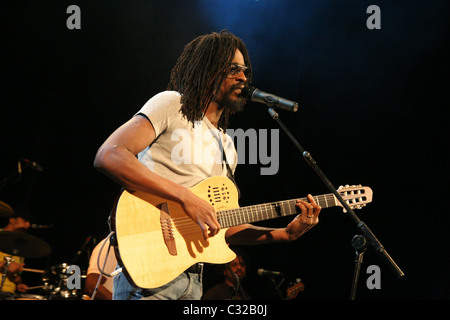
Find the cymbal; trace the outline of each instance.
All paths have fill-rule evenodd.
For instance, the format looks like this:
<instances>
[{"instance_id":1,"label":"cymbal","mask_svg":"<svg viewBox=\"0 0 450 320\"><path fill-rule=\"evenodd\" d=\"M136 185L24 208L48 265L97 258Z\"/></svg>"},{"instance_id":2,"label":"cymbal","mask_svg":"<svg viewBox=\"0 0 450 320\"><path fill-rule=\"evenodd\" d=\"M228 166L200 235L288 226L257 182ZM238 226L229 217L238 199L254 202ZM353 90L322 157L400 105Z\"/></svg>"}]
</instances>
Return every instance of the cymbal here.
<instances>
[{"instance_id":1,"label":"cymbal","mask_svg":"<svg viewBox=\"0 0 450 320\"><path fill-rule=\"evenodd\" d=\"M5 231L0 231L0 251L9 254L26 258L38 258L46 256L51 253L51 248L48 243L41 239L32 235L23 232Z\"/></svg>"},{"instance_id":2,"label":"cymbal","mask_svg":"<svg viewBox=\"0 0 450 320\"><path fill-rule=\"evenodd\" d=\"M13 208L6 203L1 201L0 202L0 217L4 217L11 216L14 212Z\"/></svg>"}]
</instances>

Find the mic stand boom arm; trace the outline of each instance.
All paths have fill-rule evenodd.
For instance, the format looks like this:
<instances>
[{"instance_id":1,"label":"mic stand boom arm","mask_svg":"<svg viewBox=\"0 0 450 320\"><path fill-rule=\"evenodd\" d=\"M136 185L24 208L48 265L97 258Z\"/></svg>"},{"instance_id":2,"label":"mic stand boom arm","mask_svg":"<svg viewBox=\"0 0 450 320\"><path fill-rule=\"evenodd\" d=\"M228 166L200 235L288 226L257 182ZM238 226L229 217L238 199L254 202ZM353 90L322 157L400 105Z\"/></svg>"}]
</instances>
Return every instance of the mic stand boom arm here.
<instances>
[{"instance_id":1,"label":"mic stand boom arm","mask_svg":"<svg viewBox=\"0 0 450 320\"><path fill-rule=\"evenodd\" d=\"M306 161L314 170L332 193L333 193L342 205L361 231L368 242L375 250L388 264L398 278L402 278L404 274L387 252L380 242L366 224L358 218L358 217L341 196L336 189L318 166L316 162L308 151L305 151L303 148L280 119L278 114L270 107L268 111L270 115L281 127L299 150Z\"/></svg>"}]
</instances>

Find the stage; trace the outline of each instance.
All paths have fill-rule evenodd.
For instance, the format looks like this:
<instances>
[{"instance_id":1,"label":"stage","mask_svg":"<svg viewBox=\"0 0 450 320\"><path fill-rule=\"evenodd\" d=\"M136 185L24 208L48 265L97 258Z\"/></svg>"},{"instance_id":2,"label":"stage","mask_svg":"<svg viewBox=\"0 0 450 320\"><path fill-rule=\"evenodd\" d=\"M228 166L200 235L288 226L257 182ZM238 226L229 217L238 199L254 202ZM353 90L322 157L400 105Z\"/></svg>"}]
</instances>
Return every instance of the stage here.
<instances>
[{"instance_id":1,"label":"stage","mask_svg":"<svg viewBox=\"0 0 450 320\"><path fill-rule=\"evenodd\" d=\"M362 1L343 3L336 1L305 2L301 1L238 1L3 1L0 6L2 14L3 84L2 91L0 181L16 173L20 158L36 162L43 170L24 167L19 181L8 181L0 191L0 200L14 207L27 206L32 210L33 223L50 226L28 231L51 245L51 253L44 257L25 261L28 268L47 270L62 263L75 264L86 271L91 248L109 234L108 217L121 187L93 168L93 162L98 148L113 131L136 113L149 98L166 88L170 72L185 44L199 35L227 29L246 43L253 66L252 86L299 103L298 112L277 110L280 118L335 186L360 184L373 189L373 201L355 212L369 227L405 275L400 280L386 262L370 245L365 252L356 300L446 300L450 297L449 222L445 201L448 191L448 162L446 154L448 130L446 113L449 105L449 4L445 1ZM283 291L298 277L305 285L298 300L349 300L356 254L350 240L361 231L340 206L321 210L319 224L296 242L242 248L249 258L248 276L245 284L255 300L278 299L270 279L256 275L259 268L281 272L285 277ZM328 193L327 187L261 103L249 102L244 111L231 117L229 128L257 133L256 162L244 154L236 171L236 180L241 191L240 206L244 206ZM381 287L370 288L368 266L379 266ZM372 12L366 12L372 4L380 9L380 28L368 28ZM292 216L257 223L269 227L284 227L292 220ZM206 266L205 289L219 280L212 266ZM41 274L29 272L22 276L32 286L39 286ZM263 134L274 138L268 150L260 150ZM68 10L69 5L76 5L79 11ZM76 254L88 238L82 253Z\"/></svg>"}]
</instances>

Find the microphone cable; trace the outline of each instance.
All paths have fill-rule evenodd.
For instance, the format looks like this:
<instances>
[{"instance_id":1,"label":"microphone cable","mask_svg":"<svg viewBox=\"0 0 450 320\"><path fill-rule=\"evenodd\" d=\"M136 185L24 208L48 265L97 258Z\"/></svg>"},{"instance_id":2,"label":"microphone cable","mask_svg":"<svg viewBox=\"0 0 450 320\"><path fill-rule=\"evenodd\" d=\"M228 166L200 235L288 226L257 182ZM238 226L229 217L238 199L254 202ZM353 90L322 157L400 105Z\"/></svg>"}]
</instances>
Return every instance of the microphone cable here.
<instances>
[{"instance_id":1,"label":"microphone cable","mask_svg":"<svg viewBox=\"0 0 450 320\"><path fill-rule=\"evenodd\" d=\"M111 231L106 238L103 243L99 251L99 253L97 257L97 267L100 272L97 282L90 300L94 300L96 294L102 278L102 274L108 277L112 277L114 276L103 271L105 270L106 264L112 245L110 239L114 233L114 231ZM110 242L106 254L102 267L100 267L100 257L105 245L108 241Z\"/></svg>"}]
</instances>

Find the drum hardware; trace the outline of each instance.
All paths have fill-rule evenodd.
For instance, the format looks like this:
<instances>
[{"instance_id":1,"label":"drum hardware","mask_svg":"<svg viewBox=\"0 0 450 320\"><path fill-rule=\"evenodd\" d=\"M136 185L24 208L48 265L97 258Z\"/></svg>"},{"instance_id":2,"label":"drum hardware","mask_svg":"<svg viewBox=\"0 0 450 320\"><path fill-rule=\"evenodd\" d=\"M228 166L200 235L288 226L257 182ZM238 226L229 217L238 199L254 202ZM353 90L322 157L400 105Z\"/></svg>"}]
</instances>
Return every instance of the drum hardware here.
<instances>
[{"instance_id":1,"label":"drum hardware","mask_svg":"<svg viewBox=\"0 0 450 320\"><path fill-rule=\"evenodd\" d=\"M0 202L0 217L7 217L12 216L14 212L13 208L6 203L1 201Z\"/></svg>"},{"instance_id":2,"label":"drum hardware","mask_svg":"<svg viewBox=\"0 0 450 320\"><path fill-rule=\"evenodd\" d=\"M10 265L14 260L13 256L17 256L27 258L39 258L48 255L51 251L50 246L44 241L37 237L23 232L7 231L0 231L0 251L10 255L4 257L5 263L3 267L2 277L0 287L0 292L2 292L8 269ZM41 272L41 270L33 269L27 269L27 271L36 272ZM6 294L1 293L2 298L9 299Z\"/></svg>"},{"instance_id":3,"label":"drum hardware","mask_svg":"<svg viewBox=\"0 0 450 320\"><path fill-rule=\"evenodd\" d=\"M43 270L34 269L26 268L22 268L22 271L28 272L41 273L45 273L45 271Z\"/></svg>"},{"instance_id":4,"label":"drum hardware","mask_svg":"<svg viewBox=\"0 0 450 320\"><path fill-rule=\"evenodd\" d=\"M32 294L24 294L20 293L22 294L17 294L14 299L15 300L46 300L46 298L44 296Z\"/></svg>"},{"instance_id":5,"label":"drum hardware","mask_svg":"<svg viewBox=\"0 0 450 320\"><path fill-rule=\"evenodd\" d=\"M37 237L23 232L9 231L0 231L0 251L9 254L26 258L38 258L46 256L51 253L51 247L43 240Z\"/></svg>"},{"instance_id":6,"label":"drum hardware","mask_svg":"<svg viewBox=\"0 0 450 320\"><path fill-rule=\"evenodd\" d=\"M48 271L27 268L23 268L24 271L39 273L43 273L41 280L43 285L28 287L28 291L36 289L41 289L40 294L33 294L23 293L15 294L7 292L2 292L0 289L0 300L89 300L83 296L81 288L69 289L68 281L71 274L67 272L70 265L66 263L62 263L51 267ZM15 260L11 257L5 257L7 264L8 265ZM87 275L80 275L80 279L86 279Z\"/></svg>"},{"instance_id":7,"label":"drum hardware","mask_svg":"<svg viewBox=\"0 0 450 320\"><path fill-rule=\"evenodd\" d=\"M4 258L5 263L1 271L0 300L65 300L82 299L82 292L81 288L69 288L68 281L72 274L68 273L70 265L66 263L62 263L54 266L47 271L29 268L21 269L26 272L40 273L44 274L41 279L42 285L31 287L27 290L37 289L41 288L45 295L25 294L15 294L1 291L7 275L7 271L10 265L14 260L13 256L17 256L25 258L39 258L50 254L51 248L46 242L32 235L23 232L7 231L0 231L0 251L9 255ZM0 216L6 216L10 214L9 206L0 201ZM80 275L80 280L86 278L86 275Z\"/></svg>"},{"instance_id":8,"label":"drum hardware","mask_svg":"<svg viewBox=\"0 0 450 320\"><path fill-rule=\"evenodd\" d=\"M13 256L5 256L4 261L5 259L5 263L3 267L2 277L0 287L0 291L2 291L7 274L7 271L10 265L14 260L12 257Z\"/></svg>"},{"instance_id":9,"label":"drum hardware","mask_svg":"<svg viewBox=\"0 0 450 320\"><path fill-rule=\"evenodd\" d=\"M67 272L70 265L66 263L61 263L50 268L50 270L45 273L42 279L43 283L43 289L48 292L48 300L77 300L81 298L82 292L81 288L75 288L71 289L68 285L68 281L71 274ZM81 280L87 277L84 275L80 275Z\"/></svg>"},{"instance_id":10,"label":"drum hardware","mask_svg":"<svg viewBox=\"0 0 450 320\"><path fill-rule=\"evenodd\" d=\"M28 291L31 290L44 288L44 286L43 285L39 285L39 286L28 287L27 289Z\"/></svg>"}]
</instances>

